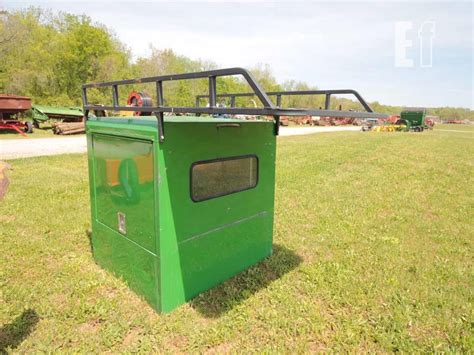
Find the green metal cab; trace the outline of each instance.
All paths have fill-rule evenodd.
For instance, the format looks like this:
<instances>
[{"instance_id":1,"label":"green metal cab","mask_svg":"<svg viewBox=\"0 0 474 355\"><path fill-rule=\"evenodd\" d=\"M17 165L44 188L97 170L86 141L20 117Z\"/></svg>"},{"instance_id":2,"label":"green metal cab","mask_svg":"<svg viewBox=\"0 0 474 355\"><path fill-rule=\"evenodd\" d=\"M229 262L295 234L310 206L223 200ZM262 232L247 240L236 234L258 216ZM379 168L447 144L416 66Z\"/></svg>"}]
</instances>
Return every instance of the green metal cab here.
<instances>
[{"instance_id":1,"label":"green metal cab","mask_svg":"<svg viewBox=\"0 0 474 355\"><path fill-rule=\"evenodd\" d=\"M273 229L276 141L282 116L379 117L385 116L374 112L355 90L318 90L271 93L277 97L277 106L248 71L242 68L228 68L191 73L185 73L99 83L83 84L82 97L87 134L92 221L92 244L94 257L100 265L120 276L158 311L168 312L195 296L245 269L271 254ZM209 83L208 107L199 107L200 96L196 96L196 106L167 106L164 98L163 83L172 81L206 79ZM148 104L121 106L118 88L128 85L141 85L147 83L156 87L156 106L150 99ZM231 107L217 105L217 78L239 75L249 86L252 92L227 94L231 102ZM326 95L325 109L280 108L283 95ZM330 95L350 93L356 96L367 112L329 110ZM88 89L112 90L112 105L97 105L88 103ZM132 117L90 117L89 112L106 110L110 112L134 112ZM260 107L237 107L235 97L250 96L258 98ZM205 117L193 116L175 116L177 113L184 114L209 115Z\"/></svg>"},{"instance_id":2,"label":"green metal cab","mask_svg":"<svg viewBox=\"0 0 474 355\"><path fill-rule=\"evenodd\" d=\"M272 251L276 138L272 121L266 121L172 116L164 119L163 127L166 133L166 140L159 142L157 120L152 118L89 118L86 123L92 216L92 244L94 257L98 264L120 276L158 312L168 312L202 292L216 285L269 255Z\"/></svg>"}]
</instances>

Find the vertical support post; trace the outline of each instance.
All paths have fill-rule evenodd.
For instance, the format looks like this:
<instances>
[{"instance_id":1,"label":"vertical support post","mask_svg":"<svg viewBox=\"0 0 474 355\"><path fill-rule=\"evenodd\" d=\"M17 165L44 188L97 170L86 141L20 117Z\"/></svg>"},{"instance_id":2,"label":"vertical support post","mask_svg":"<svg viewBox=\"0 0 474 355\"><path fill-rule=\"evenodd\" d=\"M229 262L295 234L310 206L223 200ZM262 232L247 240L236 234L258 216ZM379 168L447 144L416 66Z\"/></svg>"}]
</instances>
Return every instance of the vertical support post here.
<instances>
[{"instance_id":1,"label":"vertical support post","mask_svg":"<svg viewBox=\"0 0 474 355\"><path fill-rule=\"evenodd\" d=\"M231 96L231 100L230 103L232 108L235 108L236 102L236 98L235 96Z\"/></svg>"},{"instance_id":2,"label":"vertical support post","mask_svg":"<svg viewBox=\"0 0 474 355\"><path fill-rule=\"evenodd\" d=\"M113 101L113 105L114 107L118 107L119 105L118 91L118 87L117 85L113 85L112 88Z\"/></svg>"},{"instance_id":3,"label":"vertical support post","mask_svg":"<svg viewBox=\"0 0 474 355\"><path fill-rule=\"evenodd\" d=\"M83 120L85 121L89 120L88 119L89 110L85 108L88 104L87 94L87 90L84 86L82 89L82 94L83 108L84 116Z\"/></svg>"},{"instance_id":4,"label":"vertical support post","mask_svg":"<svg viewBox=\"0 0 474 355\"><path fill-rule=\"evenodd\" d=\"M279 135L280 123L280 117L279 115L275 115L274 118L274 133L277 137Z\"/></svg>"},{"instance_id":5,"label":"vertical support post","mask_svg":"<svg viewBox=\"0 0 474 355\"><path fill-rule=\"evenodd\" d=\"M281 107L282 96L281 95L277 95L277 101L276 105L278 108L282 108Z\"/></svg>"},{"instance_id":6,"label":"vertical support post","mask_svg":"<svg viewBox=\"0 0 474 355\"><path fill-rule=\"evenodd\" d=\"M326 94L325 105L325 110L329 110L330 106L330 104L331 94Z\"/></svg>"},{"instance_id":7,"label":"vertical support post","mask_svg":"<svg viewBox=\"0 0 474 355\"><path fill-rule=\"evenodd\" d=\"M155 114L157 119L158 133L159 142L162 143L164 142L164 113L162 112L158 112L156 113Z\"/></svg>"},{"instance_id":8,"label":"vertical support post","mask_svg":"<svg viewBox=\"0 0 474 355\"><path fill-rule=\"evenodd\" d=\"M214 76L210 76L209 79L209 105L211 108L215 108L216 106L216 77Z\"/></svg>"},{"instance_id":9,"label":"vertical support post","mask_svg":"<svg viewBox=\"0 0 474 355\"><path fill-rule=\"evenodd\" d=\"M163 106L164 99L163 94L163 88L162 81L157 81L156 84L157 105L159 107Z\"/></svg>"},{"instance_id":10,"label":"vertical support post","mask_svg":"<svg viewBox=\"0 0 474 355\"><path fill-rule=\"evenodd\" d=\"M155 114L157 118L158 134L159 142L162 143L164 142L164 113L162 112L157 112ZM157 107L162 107L164 102L162 81L158 81L157 80L156 85Z\"/></svg>"},{"instance_id":11,"label":"vertical support post","mask_svg":"<svg viewBox=\"0 0 474 355\"><path fill-rule=\"evenodd\" d=\"M165 126L164 113L162 112L155 112L156 117L158 125L158 142L163 143L165 139ZM163 98L163 83L161 80L156 82L156 106L158 107L162 107L164 99Z\"/></svg>"}]
</instances>

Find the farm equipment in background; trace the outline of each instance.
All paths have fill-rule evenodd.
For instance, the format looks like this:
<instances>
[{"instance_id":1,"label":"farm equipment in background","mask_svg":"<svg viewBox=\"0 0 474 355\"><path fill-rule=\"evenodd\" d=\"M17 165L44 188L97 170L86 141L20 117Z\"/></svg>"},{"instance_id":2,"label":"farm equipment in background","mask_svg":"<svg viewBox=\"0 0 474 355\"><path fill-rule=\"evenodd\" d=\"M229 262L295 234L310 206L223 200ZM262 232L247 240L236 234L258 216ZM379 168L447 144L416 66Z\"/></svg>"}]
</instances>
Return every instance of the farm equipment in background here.
<instances>
[{"instance_id":1,"label":"farm equipment in background","mask_svg":"<svg viewBox=\"0 0 474 355\"><path fill-rule=\"evenodd\" d=\"M286 116L282 116L280 119L280 125L283 126L289 126L290 122L291 122L297 125L313 125L313 121L312 116L292 116L294 117Z\"/></svg>"},{"instance_id":2,"label":"farm equipment in background","mask_svg":"<svg viewBox=\"0 0 474 355\"><path fill-rule=\"evenodd\" d=\"M153 105L152 103L152 99L147 93L143 92L132 91L129 95L127 100L127 104L128 106L137 107L149 107ZM146 112L136 111L132 114L135 116L150 116L151 114L150 112Z\"/></svg>"},{"instance_id":3,"label":"farm equipment in background","mask_svg":"<svg viewBox=\"0 0 474 355\"><path fill-rule=\"evenodd\" d=\"M431 128L425 123L426 109L424 108L404 108L400 115L400 119L394 125L401 126L405 126L402 130L407 131L422 132L426 128Z\"/></svg>"},{"instance_id":4,"label":"farm equipment in background","mask_svg":"<svg viewBox=\"0 0 474 355\"><path fill-rule=\"evenodd\" d=\"M400 119L400 115L391 115L384 121L391 124L396 124L396 122Z\"/></svg>"},{"instance_id":5,"label":"farm equipment in background","mask_svg":"<svg viewBox=\"0 0 474 355\"><path fill-rule=\"evenodd\" d=\"M434 125L435 125L437 116L425 116L425 125L426 125L428 129L433 129Z\"/></svg>"},{"instance_id":6,"label":"farm equipment in background","mask_svg":"<svg viewBox=\"0 0 474 355\"><path fill-rule=\"evenodd\" d=\"M383 125L383 121L379 119L371 118L367 118L369 119L362 120L361 124L362 126L362 131L370 131L374 129L376 127Z\"/></svg>"},{"instance_id":7,"label":"farm equipment in background","mask_svg":"<svg viewBox=\"0 0 474 355\"><path fill-rule=\"evenodd\" d=\"M81 109L76 108L39 106L33 105L34 113L33 117L36 117L38 121L42 120L42 122L51 119L61 120L61 122L53 123L53 130L54 134L67 135L85 133L85 126L83 120L83 113ZM143 92L132 91L129 95L127 101L127 105L131 107L147 107L152 105L152 100L150 96ZM90 115L96 117L107 117L109 114L107 110L98 108L90 112ZM136 116L149 116L150 112L142 112L138 111L133 113ZM127 111L123 113L127 116Z\"/></svg>"},{"instance_id":8,"label":"farm equipment in background","mask_svg":"<svg viewBox=\"0 0 474 355\"><path fill-rule=\"evenodd\" d=\"M282 91L268 92L267 95L276 97L276 107L282 108L282 98L285 96L308 96L325 95L325 100L324 111L320 106L319 110L323 112L330 112L333 116L312 116L304 115L280 116L280 126L288 126L290 122L300 125L323 126L356 125L361 126L367 117L372 117L373 110L357 91L350 89L333 89L331 90L313 90L291 91ZM353 115L351 114L346 117L338 113L347 112L357 112L355 111L342 111L341 105L339 105L339 110L330 110L331 96L336 95L347 95L347 94L355 96L355 97L368 114L364 118L363 113L359 112ZM253 93L230 93L226 94L217 94L216 99L230 99L230 108L236 108L236 98L240 98L244 97L251 98L256 95ZM200 107L201 100L209 99L209 95L198 95L196 98L196 107ZM379 119L385 119L388 115L380 114Z\"/></svg>"},{"instance_id":9,"label":"farm equipment in background","mask_svg":"<svg viewBox=\"0 0 474 355\"><path fill-rule=\"evenodd\" d=\"M377 132L398 132L403 131L401 132L408 131L407 126L403 124L386 124L384 125L379 125L372 127L372 129L370 130Z\"/></svg>"},{"instance_id":10,"label":"farm equipment in background","mask_svg":"<svg viewBox=\"0 0 474 355\"><path fill-rule=\"evenodd\" d=\"M31 99L28 97L13 95L4 94L0 94L0 130L13 130L26 137L26 133L33 133L33 126L31 122L27 121L21 121L19 118L19 114L28 110L31 109Z\"/></svg>"},{"instance_id":11,"label":"farm equipment in background","mask_svg":"<svg viewBox=\"0 0 474 355\"><path fill-rule=\"evenodd\" d=\"M288 126L291 122L297 125L322 126L330 126L353 125L357 126L361 125L362 120L352 117L331 117L309 116L292 116L294 117L286 116L282 116L280 119L280 126Z\"/></svg>"},{"instance_id":12,"label":"farm equipment in background","mask_svg":"<svg viewBox=\"0 0 474 355\"><path fill-rule=\"evenodd\" d=\"M332 126L351 125L357 125L355 126L361 125L361 120L356 118L350 117L320 117L312 122L314 125L323 126Z\"/></svg>"},{"instance_id":13,"label":"farm equipment in background","mask_svg":"<svg viewBox=\"0 0 474 355\"><path fill-rule=\"evenodd\" d=\"M400 116L394 115L390 116L381 123L377 124L373 123L370 125L363 126L363 131L390 132L394 132L398 131L407 132L411 131L416 132L422 132L426 129L432 129L434 125L434 120L426 117L426 108L406 108L401 112Z\"/></svg>"},{"instance_id":14,"label":"farm equipment in background","mask_svg":"<svg viewBox=\"0 0 474 355\"><path fill-rule=\"evenodd\" d=\"M32 105L32 113L33 123L36 128L40 128L40 124L53 120L58 121L52 123L53 134L70 134L85 133L85 127L83 121L83 113L81 109L76 107L58 107L38 105Z\"/></svg>"},{"instance_id":15,"label":"farm equipment in background","mask_svg":"<svg viewBox=\"0 0 474 355\"><path fill-rule=\"evenodd\" d=\"M41 123L52 120L56 120L67 123L70 122L82 122L83 117L83 113L81 108L73 107L58 107L38 105L32 105L32 113L33 123L36 128L39 128Z\"/></svg>"}]
</instances>

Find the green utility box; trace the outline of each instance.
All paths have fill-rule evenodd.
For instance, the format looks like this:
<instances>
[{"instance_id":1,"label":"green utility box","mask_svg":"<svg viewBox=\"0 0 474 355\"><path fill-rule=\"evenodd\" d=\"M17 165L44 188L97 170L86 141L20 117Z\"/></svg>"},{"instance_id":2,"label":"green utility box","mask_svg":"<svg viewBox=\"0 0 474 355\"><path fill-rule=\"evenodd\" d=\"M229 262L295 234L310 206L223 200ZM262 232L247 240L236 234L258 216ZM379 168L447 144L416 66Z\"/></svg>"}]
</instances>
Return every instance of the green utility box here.
<instances>
[{"instance_id":1,"label":"green utility box","mask_svg":"<svg viewBox=\"0 0 474 355\"><path fill-rule=\"evenodd\" d=\"M94 257L98 264L123 278L133 290L144 297L157 311L168 312L202 292L225 280L271 254L274 205L275 160L276 139L273 121L228 119L207 117L170 116L162 122L166 136L165 141L159 142L158 120L154 117L104 118L89 118L86 123L92 216L92 245Z\"/></svg>"},{"instance_id":2,"label":"green utility box","mask_svg":"<svg viewBox=\"0 0 474 355\"><path fill-rule=\"evenodd\" d=\"M375 113L355 90L319 90L266 93L249 72L242 68L228 68L200 72L176 74L82 85L82 96L87 137L92 218L92 244L94 257L100 265L120 276L158 311L168 312L195 296L245 269L271 254L273 229L276 137L279 131L280 116L308 116L370 118L381 118L387 115ZM165 82L196 79L208 80L208 95L196 97L196 106L167 106L163 89ZM281 108L281 98L286 95L326 95L326 109ZM119 97L120 89L143 84L154 85L155 97L121 105ZM329 110L330 95L344 93L354 94L367 112ZM217 78L241 76L251 91L243 93L217 94ZM104 105L88 103L89 89L112 93L112 103ZM236 97L256 97L253 108L236 106ZM114 117L114 112L132 112L130 117ZM106 117L90 117L93 111L107 112ZM230 107L216 102L218 98L223 100L230 99ZM199 101L205 97L208 101L206 107L199 107ZM277 105L268 98L270 94L276 96Z\"/></svg>"}]
</instances>

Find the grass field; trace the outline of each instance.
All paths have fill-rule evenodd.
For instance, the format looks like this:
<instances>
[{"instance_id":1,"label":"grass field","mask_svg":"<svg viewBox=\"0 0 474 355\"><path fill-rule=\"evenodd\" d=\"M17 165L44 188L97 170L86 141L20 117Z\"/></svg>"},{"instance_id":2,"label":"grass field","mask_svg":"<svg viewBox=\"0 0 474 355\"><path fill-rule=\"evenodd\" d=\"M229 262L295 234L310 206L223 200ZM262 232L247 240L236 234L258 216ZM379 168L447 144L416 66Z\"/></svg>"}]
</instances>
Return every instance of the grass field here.
<instances>
[{"instance_id":1,"label":"grass field","mask_svg":"<svg viewBox=\"0 0 474 355\"><path fill-rule=\"evenodd\" d=\"M6 197L0 204L0 349L23 352L44 351L112 352L162 350L169 352L201 351L222 352L274 351L291 352L320 351L474 351L473 272L474 201L473 180L474 133L435 131L421 133L360 133L346 132L279 138L278 146L274 253L272 257L167 315L158 315L122 282L98 267L93 261L86 232L90 225L86 155L51 157L9 161L15 170L10 172L11 185Z\"/></svg>"},{"instance_id":2,"label":"grass field","mask_svg":"<svg viewBox=\"0 0 474 355\"><path fill-rule=\"evenodd\" d=\"M435 126L434 130L438 130L442 131L446 130L461 131L474 132L474 124L464 125L466 124L441 124Z\"/></svg>"}]
</instances>

